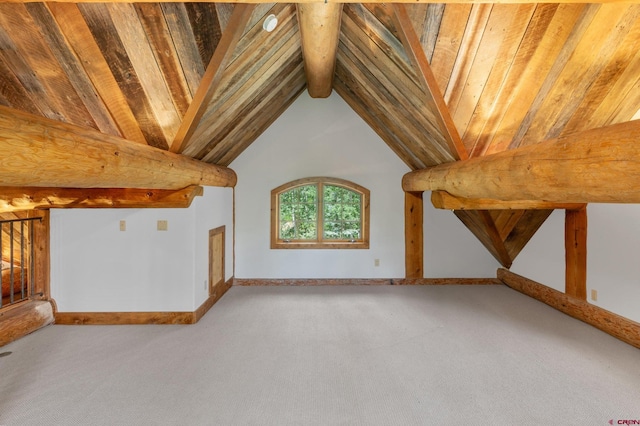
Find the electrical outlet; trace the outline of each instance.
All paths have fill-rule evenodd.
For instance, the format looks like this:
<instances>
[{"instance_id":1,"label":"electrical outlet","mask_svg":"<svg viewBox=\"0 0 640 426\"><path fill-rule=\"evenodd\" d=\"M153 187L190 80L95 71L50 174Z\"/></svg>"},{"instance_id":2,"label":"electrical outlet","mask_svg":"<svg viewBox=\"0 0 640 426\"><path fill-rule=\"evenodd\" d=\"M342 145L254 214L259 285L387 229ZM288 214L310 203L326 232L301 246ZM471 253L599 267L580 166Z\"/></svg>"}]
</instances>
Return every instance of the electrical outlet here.
<instances>
[{"instance_id":1,"label":"electrical outlet","mask_svg":"<svg viewBox=\"0 0 640 426\"><path fill-rule=\"evenodd\" d=\"M168 229L168 221L166 220L158 220L157 223L157 230L160 231L167 231Z\"/></svg>"},{"instance_id":2,"label":"electrical outlet","mask_svg":"<svg viewBox=\"0 0 640 426\"><path fill-rule=\"evenodd\" d=\"M120 220L119 225L120 232L121 231L126 231L126 221L124 220Z\"/></svg>"},{"instance_id":3,"label":"electrical outlet","mask_svg":"<svg viewBox=\"0 0 640 426\"><path fill-rule=\"evenodd\" d=\"M591 298L593 301L597 301L598 295L598 294L597 290L593 289L591 291Z\"/></svg>"},{"instance_id":4,"label":"electrical outlet","mask_svg":"<svg viewBox=\"0 0 640 426\"><path fill-rule=\"evenodd\" d=\"M374 266L378 267L379 265L380 267L380 259L374 259Z\"/></svg>"}]
</instances>

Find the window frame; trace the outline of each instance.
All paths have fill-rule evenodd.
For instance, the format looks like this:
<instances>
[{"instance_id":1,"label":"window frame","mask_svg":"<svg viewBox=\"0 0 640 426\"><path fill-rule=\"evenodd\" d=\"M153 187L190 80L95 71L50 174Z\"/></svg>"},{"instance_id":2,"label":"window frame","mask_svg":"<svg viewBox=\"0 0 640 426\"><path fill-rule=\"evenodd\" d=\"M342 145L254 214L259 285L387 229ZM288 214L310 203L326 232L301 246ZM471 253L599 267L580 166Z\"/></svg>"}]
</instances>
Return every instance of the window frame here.
<instances>
[{"instance_id":1,"label":"window frame","mask_svg":"<svg viewBox=\"0 0 640 426\"><path fill-rule=\"evenodd\" d=\"M271 191L271 249L369 249L369 241L370 191L364 187L344 179L328 177L308 177L286 183L276 188ZM298 240L290 242L279 238L280 207L279 202L279 195L295 188L313 184L318 185L318 213L316 218L317 240L302 241ZM324 223L323 190L324 185L338 186L357 193L361 195L361 238L355 241L333 240L323 240Z\"/></svg>"}]
</instances>

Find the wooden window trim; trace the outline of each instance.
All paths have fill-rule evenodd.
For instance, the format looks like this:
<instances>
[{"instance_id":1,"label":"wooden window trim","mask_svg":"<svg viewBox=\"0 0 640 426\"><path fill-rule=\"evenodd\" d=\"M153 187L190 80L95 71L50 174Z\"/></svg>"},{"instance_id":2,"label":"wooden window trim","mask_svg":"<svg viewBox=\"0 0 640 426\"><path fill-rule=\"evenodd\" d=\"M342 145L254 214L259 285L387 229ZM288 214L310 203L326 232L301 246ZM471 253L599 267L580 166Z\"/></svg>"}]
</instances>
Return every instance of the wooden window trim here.
<instances>
[{"instance_id":1,"label":"wooden window trim","mask_svg":"<svg viewBox=\"0 0 640 426\"><path fill-rule=\"evenodd\" d=\"M296 180L286 183L276 188L271 191L271 249L369 249L369 243L370 191L363 187L350 181L342 179L329 177L310 177ZM295 242L285 242L279 238L279 210L278 195L284 192L299 186L310 185L308 184L331 185L336 185L361 194L362 198L361 220L362 222L362 240L354 242L346 241L327 242L323 241ZM321 238L323 222L322 195L319 191L318 222L317 230L319 239Z\"/></svg>"}]
</instances>

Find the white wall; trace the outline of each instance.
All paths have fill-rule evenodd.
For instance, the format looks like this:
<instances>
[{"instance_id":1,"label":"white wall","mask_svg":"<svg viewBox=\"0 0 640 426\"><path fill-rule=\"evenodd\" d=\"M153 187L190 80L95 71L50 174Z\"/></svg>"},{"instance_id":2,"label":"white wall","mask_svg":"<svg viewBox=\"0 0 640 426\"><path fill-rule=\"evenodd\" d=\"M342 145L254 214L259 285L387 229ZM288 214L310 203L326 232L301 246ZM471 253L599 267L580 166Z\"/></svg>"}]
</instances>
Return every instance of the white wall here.
<instances>
[{"instance_id":1,"label":"white wall","mask_svg":"<svg viewBox=\"0 0 640 426\"><path fill-rule=\"evenodd\" d=\"M564 210L555 210L539 229L515 259L510 269L513 272L562 292L565 290L565 262L564 239Z\"/></svg>"},{"instance_id":2,"label":"white wall","mask_svg":"<svg viewBox=\"0 0 640 426\"><path fill-rule=\"evenodd\" d=\"M590 204L587 209L588 220L587 255L587 298L591 303L640 323L640 205ZM555 211L519 255L511 269L514 272L564 292L564 211ZM594 301L590 299L592 289L597 290L598 301Z\"/></svg>"},{"instance_id":3,"label":"white wall","mask_svg":"<svg viewBox=\"0 0 640 426\"><path fill-rule=\"evenodd\" d=\"M51 293L61 312L81 312L192 311L206 299L208 293L204 288L204 280L208 278L208 229L226 224L227 279L232 273L232 189L205 188L204 197L196 197L189 209L87 209L51 210ZM168 231L156 231L157 220L168 220ZM119 231L120 220L126 220L126 232Z\"/></svg>"},{"instance_id":4,"label":"white wall","mask_svg":"<svg viewBox=\"0 0 640 426\"><path fill-rule=\"evenodd\" d=\"M401 178L409 169L336 93L327 99L312 99L305 93L231 165L238 175L238 184L235 190L235 276L240 278L404 278L404 195L401 189ZM226 188L205 188L204 197L196 197L190 209L80 209L52 211L51 269L51 292L61 312L176 311L193 311L206 299L208 272L208 230L226 224L226 280L234 274L233 249L233 190ZM371 243L369 250L270 250L270 190L294 179L311 176L330 176L350 180L371 190ZM425 193L425 277L494 277L498 264L477 240L451 212L434 209ZM168 220L169 231L156 231L156 220ZM119 220L127 220L127 231L119 231ZM374 259L380 259L380 266L374 266Z\"/></svg>"},{"instance_id":5,"label":"white wall","mask_svg":"<svg viewBox=\"0 0 640 426\"><path fill-rule=\"evenodd\" d=\"M234 260L233 255L233 189L227 188L205 187L203 196L195 198L190 209L195 209L195 234L193 240L195 267L195 278L193 307L197 309L208 297L208 290L209 260L208 256L209 248L208 234L210 230L225 225L225 280L229 280L233 275Z\"/></svg>"},{"instance_id":6,"label":"white wall","mask_svg":"<svg viewBox=\"0 0 640 426\"><path fill-rule=\"evenodd\" d=\"M501 266L481 243L451 211L434 208L430 200L431 192L423 193L424 207L424 273L426 278L473 278L496 277L496 272Z\"/></svg>"},{"instance_id":7,"label":"white wall","mask_svg":"<svg viewBox=\"0 0 640 426\"><path fill-rule=\"evenodd\" d=\"M352 109L335 92L327 99L311 99L305 91L295 103L230 166L239 175L236 190L236 278L404 278L404 196L401 186L402 176L410 170ZM296 179L314 176L328 176L350 180L369 189L371 193L370 222L370 250L344 250L270 249L270 193L273 188ZM476 239L450 211L434 211L425 193L425 276L494 277L498 265ZM380 259L380 267L374 267L374 259Z\"/></svg>"}]
</instances>

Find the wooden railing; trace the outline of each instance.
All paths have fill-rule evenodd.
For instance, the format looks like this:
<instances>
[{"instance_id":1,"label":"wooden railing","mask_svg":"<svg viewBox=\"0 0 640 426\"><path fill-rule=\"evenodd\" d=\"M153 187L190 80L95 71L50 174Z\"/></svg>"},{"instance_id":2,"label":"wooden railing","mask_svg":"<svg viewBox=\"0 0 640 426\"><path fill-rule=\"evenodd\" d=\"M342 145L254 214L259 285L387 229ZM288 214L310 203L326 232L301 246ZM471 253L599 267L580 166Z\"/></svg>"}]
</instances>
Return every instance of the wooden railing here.
<instances>
[{"instance_id":1,"label":"wooden railing","mask_svg":"<svg viewBox=\"0 0 640 426\"><path fill-rule=\"evenodd\" d=\"M34 221L40 221L42 218L30 218L26 219L20 219L0 220L0 243L1 263L0 286L2 290L2 296L0 300L0 308L26 300L34 295L34 229Z\"/></svg>"}]
</instances>

